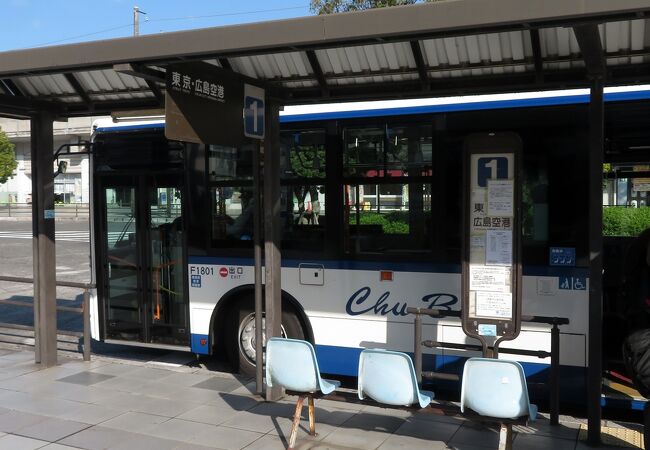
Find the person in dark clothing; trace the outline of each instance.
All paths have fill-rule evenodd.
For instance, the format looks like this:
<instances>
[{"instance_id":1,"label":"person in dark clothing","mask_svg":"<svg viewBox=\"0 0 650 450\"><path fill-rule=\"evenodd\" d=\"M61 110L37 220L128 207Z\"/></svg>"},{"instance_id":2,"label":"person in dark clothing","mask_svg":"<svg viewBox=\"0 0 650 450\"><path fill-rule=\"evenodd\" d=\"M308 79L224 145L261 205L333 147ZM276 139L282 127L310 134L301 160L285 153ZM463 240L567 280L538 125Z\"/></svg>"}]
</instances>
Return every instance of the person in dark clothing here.
<instances>
[{"instance_id":1,"label":"person in dark clothing","mask_svg":"<svg viewBox=\"0 0 650 450\"><path fill-rule=\"evenodd\" d=\"M629 248L624 264L623 298L625 303L628 334L623 343L623 357L627 370L631 376L637 390L647 399L650 395L650 227L638 236ZM644 409L644 442L646 446L650 445L650 402L646 402Z\"/></svg>"}]
</instances>

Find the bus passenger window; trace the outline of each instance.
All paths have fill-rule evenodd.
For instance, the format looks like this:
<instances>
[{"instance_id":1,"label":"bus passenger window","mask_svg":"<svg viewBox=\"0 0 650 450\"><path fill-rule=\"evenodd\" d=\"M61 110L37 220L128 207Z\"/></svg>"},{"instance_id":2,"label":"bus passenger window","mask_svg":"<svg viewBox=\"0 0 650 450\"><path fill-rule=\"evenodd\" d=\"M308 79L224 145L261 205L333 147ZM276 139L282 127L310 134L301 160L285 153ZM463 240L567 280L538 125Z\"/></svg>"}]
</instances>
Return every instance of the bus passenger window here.
<instances>
[{"instance_id":1,"label":"bus passenger window","mask_svg":"<svg viewBox=\"0 0 650 450\"><path fill-rule=\"evenodd\" d=\"M282 233L282 248L286 250L296 250L302 252L322 252L325 248L325 188L326 160L325 131L317 130L307 130L285 131L281 133L281 211Z\"/></svg>"},{"instance_id":2,"label":"bus passenger window","mask_svg":"<svg viewBox=\"0 0 650 450\"><path fill-rule=\"evenodd\" d=\"M431 253L431 184L410 183L408 184L361 185L344 185L344 245L346 253L381 253L386 252Z\"/></svg>"},{"instance_id":3,"label":"bus passenger window","mask_svg":"<svg viewBox=\"0 0 650 450\"><path fill-rule=\"evenodd\" d=\"M252 186L237 187L212 187L211 192L212 222L212 237L213 241L220 241L243 242L234 246L249 246L250 242L253 238L253 220L255 205ZM248 245L243 243L248 241Z\"/></svg>"}]
</instances>

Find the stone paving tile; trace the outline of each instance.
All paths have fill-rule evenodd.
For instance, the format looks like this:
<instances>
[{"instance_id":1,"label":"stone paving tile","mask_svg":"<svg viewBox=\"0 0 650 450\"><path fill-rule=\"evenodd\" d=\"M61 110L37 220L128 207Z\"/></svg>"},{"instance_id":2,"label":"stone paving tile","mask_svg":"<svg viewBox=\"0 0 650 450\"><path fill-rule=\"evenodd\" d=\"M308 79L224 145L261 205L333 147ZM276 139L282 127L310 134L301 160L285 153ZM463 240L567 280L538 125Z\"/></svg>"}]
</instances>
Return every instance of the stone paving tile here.
<instances>
[{"instance_id":1,"label":"stone paving tile","mask_svg":"<svg viewBox=\"0 0 650 450\"><path fill-rule=\"evenodd\" d=\"M117 445L130 439L134 439L139 436L136 434L114 429L99 426L95 426L81 431L58 442L61 444L91 450L103 450Z\"/></svg>"},{"instance_id":2,"label":"stone paving tile","mask_svg":"<svg viewBox=\"0 0 650 450\"><path fill-rule=\"evenodd\" d=\"M114 375L110 375L98 373L90 372L89 371L77 373L61 378L57 379L57 381L77 384L80 385L88 386L92 385L114 378Z\"/></svg>"},{"instance_id":3,"label":"stone paving tile","mask_svg":"<svg viewBox=\"0 0 650 450\"><path fill-rule=\"evenodd\" d=\"M222 424L223 426L254 432L265 434L276 430L280 432L288 426L291 427L291 416L287 417L276 417L259 414L249 411L239 412L239 413Z\"/></svg>"},{"instance_id":4,"label":"stone paving tile","mask_svg":"<svg viewBox=\"0 0 650 450\"><path fill-rule=\"evenodd\" d=\"M221 378L217 377L213 377L198 383L191 387L199 388L221 392L231 392L241 387L242 387L242 383L235 379Z\"/></svg>"},{"instance_id":5,"label":"stone paving tile","mask_svg":"<svg viewBox=\"0 0 650 450\"><path fill-rule=\"evenodd\" d=\"M203 405L186 412L178 416L179 419L215 425L220 424L232 418L239 413L238 411L226 406Z\"/></svg>"},{"instance_id":6,"label":"stone paving tile","mask_svg":"<svg viewBox=\"0 0 650 450\"><path fill-rule=\"evenodd\" d=\"M114 428L120 430L129 431L137 433L145 433L153 427L169 420L169 418L163 416L134 412L128 412L106 421L101 424L103 427Z\"/></svg>"},{"instance_id":7,"label":"stone paving tile","mask_svg":"<svg viewBox=\"0 0 650 450\"><path fill-rule=\"evenodd\" d=\"M219 406L226 405L227 403L218 392L211 391L207 391L204 389L189 387L181 387L180 389L176 394L178 399L203 405L204 404L210 404L214 406ZM240 401L242 408L247 409L258 403L249 397L244 397L245 400Z\"/></svg>"},{"instance_id":8,"label":"stone paving tile","mask_svg":"<svg viewBox=\"0 0 650 450\"><path fill-rule=\"evenodd\" d=\"M213 446L217 448L226 450L235 449L241 449L262 437L262 434L254 432L231 428L223 426L219 426L205 430L192 438L188 443L193 443L206 446Z\"/></svg>"},{"instance_id":9,"label":"stone paving tile","mask_svg":"<svg viewBox=\"0 0 650 450\"><path fill-rule=\"evenodd\" d=\"M382 445L390 435L386 433L375 431L370 431L357 428L340 428L325 437L320 441L324 444L332 444L332 445L366 450L375 449Z\"/></svg>"},{"instance_id":10,"label":"stone paving tile","mask_svg":"<svg viewBox=\"0 0 650 450\"><path fill-rule=\"evenodd\" d=\"M174 374L172 371L163 369L148 367L140 367L132 371L128 371L126 374L122 375L127 378L134 378L138 380L157 381L161 381L170 376Z\"/></svg>"},{"instance_id":11,"label":"stone paving tile","mask_svg":"<svg viewBox=\"0 0 650 450\"><path fill-rule=\"evenodd\" d=\"M139 435L137 436L126 440L116 445L110 447L111 450L174 450L180 443L179 441L166 439L144 435Z\"/></svg>"},{"instance_id":12,"label":"stone paving tile","mask_svg":"<svg viewBox=\"0 0 650 450\"><path fill-rule=\"evenodd\" d=\"M247 446L244 450L286 450L287 446L286 439L281 439L280 437L271 435L264 435L258 439ZM301 448L301 443L305 438L299 435L296 442L296 449Z\"/></svg>"},{"instance_id":13,"label":"stone paving tile","mask_svg":"<svg viewBox=\"0 0 650 450\"><path fill-rule=\"evenodd\" d=\"M215 447L204 446L196 444L188 443L182 443L176 447L174 447L174 450L205 450L212 449Z\"/></svg>"},{"instance_id":14,"label":"stone paving tile","mask_svg":"<svg viewBox=\"0 0 650 450\"><path fill-rule=\"evenodd\" d=\"M164 382L149 382L144 384L139 388L138 393L142 395L166 399L180 399L187 400L180 396L180 392L183 390L183 387L167 383L165 378Z\"/></svg>"},{"instance_id":15,"label":"stone paving tile","mask_svg":"<svg viewBox=\"0 0 650 450\"><path fill-rule=\"evenodd\" d=\"M140 389L146 384L146 381L123 377L124 376L111 376L111 378L99 382L93 386L104 389L109 389L113 391L125 392L132 393L139 393Z\"/></svg>"},{"instance_id":16,"label":"stone paving tile","mask_svg":"<svg viewBox=\"0 0 650 450\"><path fill-rule=\"evenodd\" d=\"M118 376L123 376L138 369L140 367L132 365L117 363L112 363L91 369L91 372L104 374Z\"/></svg>"},{"instance_id":17,"label":"stone paving tile","mask_svg":"<svg viewBox=\"0 0 650 450\"><path fill-rule=\"evenodd\" d=\"M209 373L174 373L169 376L164 378L164 383L175 385L181 387L190 387L214 377Z\"/></svg>"},{"instance_id":18,"label":"stone paving tile","mask_svg":"<svg viewBox=\"0 0 650 450\"><path fill-rule=\"evenodd\" d=\"M156 398L142 396L140 403L131 408L132 411L154 414L170 417L175 417L197 407L199 404L176 400Z\"/></svg>"},{"instance_id":19,"label":"stone paving tile","mask_svg":"<svg viewBox=\"0 0 650 450\"><path fill-rule=\"evenodd\" d=\"M28 437L19 436L8 434L0 438L0 450L33 450L41 448L48 444L48 442L40 440L28 438Z\"/></svg>"},{"instance_id":20,"label":"stone paving tile","mask_svg":"<svg viewBox=\"0 0 650 450\"><path fill-rule=\"evenodd\" d=\"M65 445L54 443L47 445L38 450L77 450L80 448L76 447L73 447Z\"/></svg>"},{"instance_id":21,"label":"stone paving tile","mask_svg":"<svg viewBox=\"0 0 650 450\"><path fill-rule=\"evenodd\" d=\"M517 434L513 442L513 450L543 450L547 449L560 450L574 450L576 444L575 440L564 439L546 436L540 436L528 434Z\"/></svg>"},{"instance_id":22,"label":"stone paving tile","mask_svg":"<svg viewBox=\"0 0 650 450\"><path fill-rule=\"evenodd\" d=\"M563 422L558 425L551 425L548 419L539 419L530 423L526 426L521 426L519 425L513 426L513 430L517 433L524 434L532 434L540 436L549 436L566 439L576 440L578 436L580 425L580 423L574 422Z\"/></svg>"},{"instance_id":23,"label":"stone paving tile","mask_svg":"<svg viewBox=\"0 0 650 450\"><path fill-rule=\"evenodd\" d=\"M493 427L487 427L471 422L466 422L461 426L448 443L449 447L463 449L468 447L497 448L499 440L499 430Z\"/></svg>"},{"instance_id":24,"label":"stone paving tile","mask_svg":"<svg viewBox=\"0 0 650 450\"><path fill-rule=\"evenodd\" d=\"M7 433L11 433L21 429L49 419L49 418L42 415L32 414L19 411L10 411L10 412L0 415L0 431Z\"/></svg>"},{"instance_id":25,"label":"stone paving tile","mask_svg":"<svg viewBox=\"0 0 650 450\"><path fill-rule=\"evenodd\" d=\"M53 418L48 419L26 427L21 428L13 433L23 436L50 442L54 442L78 432L89 427L89 425L84 423Z\"/></svg>"},{"instance_id":26,"label":"stone paving tile","mask_svg":"<svg viewBox=\"0 0 650 450\"><path fill-rule=\"evenodd\" d=\"M73 411L68 411L62 414L60 418L86 423L91 425L95 425L111 419L124 413L125 411L98 405L91 404L89 405L85 405Z\"/></svg>"}]
</instances>

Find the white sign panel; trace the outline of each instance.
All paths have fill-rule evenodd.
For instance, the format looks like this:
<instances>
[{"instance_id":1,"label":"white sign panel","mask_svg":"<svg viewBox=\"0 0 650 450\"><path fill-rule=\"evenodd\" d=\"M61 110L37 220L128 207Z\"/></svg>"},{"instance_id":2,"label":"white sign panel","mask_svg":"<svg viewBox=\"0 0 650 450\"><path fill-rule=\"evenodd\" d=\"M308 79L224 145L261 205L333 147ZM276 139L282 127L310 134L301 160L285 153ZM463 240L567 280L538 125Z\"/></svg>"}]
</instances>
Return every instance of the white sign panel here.
<instances>
[{"instance_id":1,"label":"white sign panel","mask_svg":"<svg viewBox=\"0 0 650 450\"><path fill-rule=\"evenodd\" d=\"M488 215L493 216L504 216L513 217L514 190L514 184L512 180L488 180L488 199L487 203Z\"/></svg>"},{"instance_id":2,"label":"white sign panel","mask_svg":"<svg viewBox=\"0 0 650 450\"><path fill-rule=\"evenodd\" d=\"M486 235L487 242L486 249L486 265L501 265L508 266L512 265L512 230L487 230Z\"/></svg>"},{"instance_id":3,"label":"white sign panel","mask_svg":"<svg viewBox=\"0 0 650 450\"><path fill-rule=\"evenodd\" d=\"M510 287L511 269L508 267L490 266L470 265L470 290L475 291L508 292L510 292Z\"/></svg>"},{"instance_id":4,"label":"white sign panel","mask_svg":"<svg viewBox=\"0 0 650 450\"><path fill-rule=\"evenodd\" d=\"M508 319L512 318L512 294L503 292L476 292L476 316L503 319Z\"/></svg>"}]
</instances>

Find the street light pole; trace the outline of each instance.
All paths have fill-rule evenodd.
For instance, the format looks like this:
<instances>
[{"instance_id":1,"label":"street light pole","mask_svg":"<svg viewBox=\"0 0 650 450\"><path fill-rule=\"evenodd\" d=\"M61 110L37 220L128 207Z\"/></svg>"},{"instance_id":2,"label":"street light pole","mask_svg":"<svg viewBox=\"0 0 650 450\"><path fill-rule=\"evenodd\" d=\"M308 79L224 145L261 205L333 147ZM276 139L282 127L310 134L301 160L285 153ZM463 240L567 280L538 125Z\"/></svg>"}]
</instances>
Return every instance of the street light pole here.
<instances>
[{"instance_id":1,"label":"street light pole","mask_svg":"<svg viewBox=\"0 0 650 450\"><path fill-rule=\"evenodd\" d=\"M135 36L139 36L139 15L142 14L146 14L146 12L139 10L139 6L134 6L133 11L133 35Z\"/></svg>"}]
</instances>

